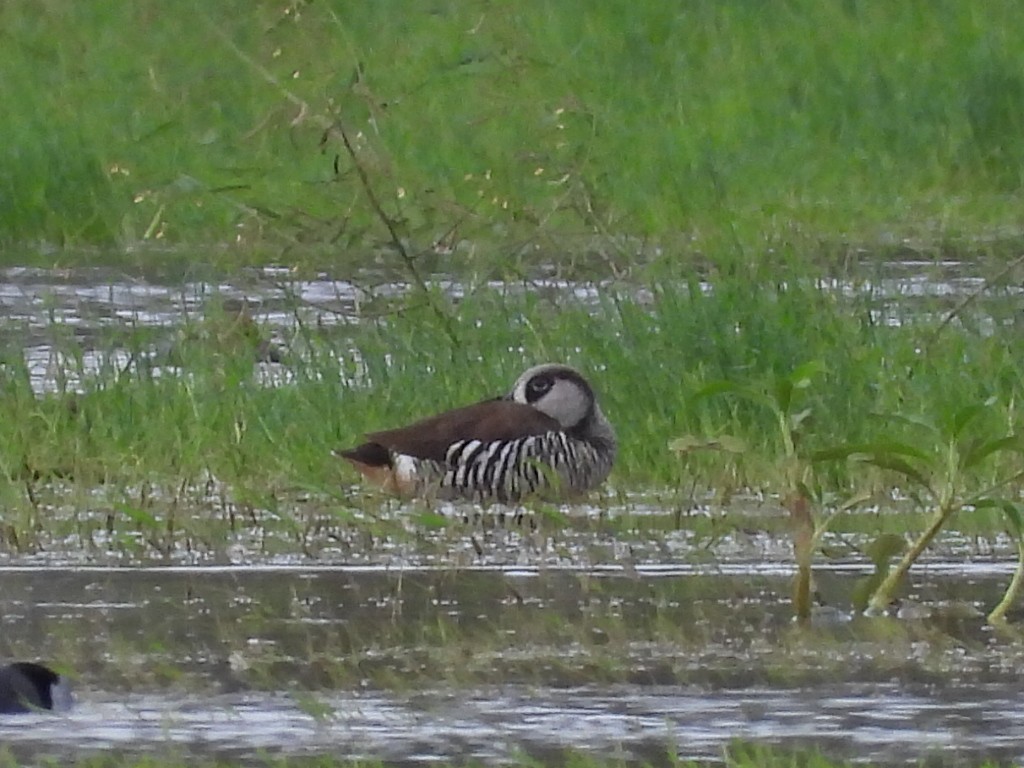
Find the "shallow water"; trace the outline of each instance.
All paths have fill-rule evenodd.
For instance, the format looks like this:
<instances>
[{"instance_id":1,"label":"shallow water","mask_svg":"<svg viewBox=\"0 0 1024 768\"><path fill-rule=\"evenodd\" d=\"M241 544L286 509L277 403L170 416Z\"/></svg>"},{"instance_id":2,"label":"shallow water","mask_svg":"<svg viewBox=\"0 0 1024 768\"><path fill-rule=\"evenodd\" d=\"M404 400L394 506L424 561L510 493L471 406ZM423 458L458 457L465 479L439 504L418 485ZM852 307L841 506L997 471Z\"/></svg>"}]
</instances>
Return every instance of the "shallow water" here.
<instances>
[{"instance_id":1,"label":"shallow water","mask_svg":"<svg viewBox=\"0 0 1024 768\"><path fill-rule=\"evenodd\" d=\"M64 757L74 751L95 750L241 760L263 754L316 755L383 760L396 765L424 765L443 759L490 764L517 762L524 753L540 761L556 759L569 750L637 763L668 765L668 754L684 759L718 760L733 738L793 748L814 745L833 754L875 763L908 762L930 757L932 764L969 764L982 755L1008 762L1024 759L1024 693L1014 684L935 688L930 686L841 682L826 689L769 690L761 688L706 690L634 687L553 689L506 687L470 692L435 689L409 696L341 695L322 697L319 703L334 713L317 719L305 712L293 699L282 695L241 695L213 697L202 701L133 695L120 702L85 701L74 714L57 718L38 715L23 717L17 724L0 722L0 737L15 755Z\"/></svg>"},{"instance_id":2,"label":"shallow water","mask_svg":"<svg viewBox=\"0 0 1024 768\"><path fill-rule=\"evenodd\" d=\"M810 629L796 629L789 618L787 569L779 565L734 563L731 567L652 566L635 569L535 568L238 567L66 568L13 567L0 570L4 611L0 623L5 645L19 654L64 659L76 683L77 708L70 714L0 718L0 741L23 759L98 750L256 759L259 753L348 755L413 765L444 759L510 763L522 752L544 760L569 750L664 765L668 754L714 760L736 738L791 747L814 744L832 754L895 764L930 757L944 766L986 757L1012 760L1024 757L1024 646L985 627L976 609L991 604L1006 583L1008 565L935 563L919 572L906 605L929 606L912 619L853 617L844 608L861 566L819 569L818 590L827 598Z\"/></svg>"}]
</instances>

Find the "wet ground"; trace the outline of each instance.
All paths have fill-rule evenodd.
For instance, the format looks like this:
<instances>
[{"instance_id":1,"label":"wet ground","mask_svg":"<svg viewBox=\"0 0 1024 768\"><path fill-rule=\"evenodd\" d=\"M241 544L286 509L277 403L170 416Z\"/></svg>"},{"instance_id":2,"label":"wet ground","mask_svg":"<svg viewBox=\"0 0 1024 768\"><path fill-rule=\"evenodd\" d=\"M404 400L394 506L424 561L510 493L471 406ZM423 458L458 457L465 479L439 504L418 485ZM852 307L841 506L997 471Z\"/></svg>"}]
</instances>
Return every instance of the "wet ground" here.
<instances>
[{"instance_id":1,"label":"wet ground","mask_svg":"<svg viewBox=\"0 0 1024 768\"><path fill-rule=\"evenodd\" d=\"M463 524L453 509L447 526L364 537L355 525L317 533L314 550L296 556L293 540L276 551L263 530L242 531L219 552L175 551L156 564L124 542L102 540L102 524L89 525L88 512L52 506L50 514L74 516L65 539L48 539L36 554L0 557L0 657L54 660L75 682L77 706L71 713L0 717L0 744L28 763L94 751L231 758L258 763L261 755L334 755L419 765L445 759L490 764L555 759L570 751L633 763L667 764L674 757L717 760L735 738L788 747L815 746L834 756L884 763L975 764L983 758L1024 761L1024 641L1014 633L997 633L982 620L1009 581L1014 563L1008 542L986 543L948 534L915 578L895 616L867 619L849 608L857 582L870 571L853 535L825 541L835 554L815 571L819 603L811 628L794 626L789 603L792 556L785 538L735 532L698 536L691 531L605 526L619 511L565 508L566 521L539 529ZM246 285L131 279L103 270L64 272L16 269L0 273L4 333L22 343L38 391L53 389L60 362L52 336L55 321L85 343L85 365L112 352L99 344L103 329L123 323L156 329L155 347L165 346L184 316L200 313L210 294L254 303L254 314L284 344L297 318L323 325L348 322L366 293L345 280L291 281L273 269L253 274ZM947 281L923 283L911 267L885 275L879 312L886 314L885 296L961 296L977 283L952 271ZM594 287L542 280L539 289L593 298ZM629 516L662 515L657 500L626 499ZM402 291L402 285L377 284L375 292Z\"/></svg>"}]
</instances>

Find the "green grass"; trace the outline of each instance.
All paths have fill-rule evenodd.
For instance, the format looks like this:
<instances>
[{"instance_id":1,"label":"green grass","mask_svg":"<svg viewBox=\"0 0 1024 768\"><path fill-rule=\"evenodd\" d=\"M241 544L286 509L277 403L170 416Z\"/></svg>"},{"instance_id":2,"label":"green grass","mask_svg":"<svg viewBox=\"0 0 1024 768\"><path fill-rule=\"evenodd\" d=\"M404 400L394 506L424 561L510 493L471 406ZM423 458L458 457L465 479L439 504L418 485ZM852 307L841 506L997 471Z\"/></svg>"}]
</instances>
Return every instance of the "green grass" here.
<instances>
[{"instance_id":1,"label":"green grass","mask_svg":"<svg viewBox=\"0 0 1024 768\"><path fill-rule=\"evenodd\" d=\"M240 245L226 260L338 261L341 250L360 253L389 239L354 167L355 159L413 251L427 251L436 240L461 245L455 257L436 256L439 266L496 261L506 268L529 256L578 258L590 248L622 266L659 244L672 258L727 266L765 258L765 244L797 244L799 257L820 260L858 243L884 247L907 237L928 246L1019 238L1021 163L1024 158L1024 10L1009 0L976 6L950 0L894 4L799 0L771 9L748 3L604 3L599 6L536 0L513 8L491 2L291 3L164 4L148 0L128 6L21 1L5 4L0 15L4 142L0 178L0 243L129 244L143 240ZM354 147L348 153L329 125L345 127Z\"/></svg>"},{"instance_id":2,"label":"green grass","mask_svg":"<svg viewBox=\"0 0 1024 768\"><path fill-rule=\"evenodd\" d=\"M288 350L289 383L269 388L255 377L253 361L260 329L239 329L228 316L191 321L173 358L182 367L155 371L145 364L123 372L114 360L95 373L81 369L83 349L61 324L51 326L53 346L66 355L66 379L86 391L38 397L31 391L16 342L4 367L0 403L0 494L7 508L8 540L31 541L40 523L40 493L70 494L84 508L95 509L94 489L101 488L113 524L175 538L190 532L167 515L183 515L212 477L245 509L270 510L264 523L283 526L301 538L304 524L291 516L295 494L310 491L335 516L366 510L366 499L341 491L357 478L330 450L355 443L365 431L401 424L444 408L503 393L523 368L541 360L565 360L587 370L621 439L620 456L610 482L614 491L665 489L679 504L712 488L724 503L736 489L788 493L784 445L770 409L725 393L708 397L708 386L724 380L769 392L796 367L813 360L822 371L810 388L797 392L795 410L808 410L798 438L803 456L832 446L882 441L908 443L940 455L942 442L915 420L949 423L963 406L978 403L977 431L992 434L1018 429L1017 398L1024 366L1024 339L1009 326L983 334L957 321L939 329L935 320L907 313L901 326L874 321L870 301L838 299L795 274L785 283L722 281L709 293L693 285L654 284L644 299L627 285L604 287L593 306L537 292L481 288L454 302L441 295L414 292L358 324L323 330L301 324ZM837 460L817 467L814 483L827 498L863 491L885 504L893 487L907 489L904 476L881 468ZM699 453L683 459L667 448L679 435L722 436L739 437L750 450L740 454ZM970 468L962 477L964 490L979 489L1022 469L1021 455L1010 452ZM143 351L153 342L151 329L112 329L103 343ZM1003 530L997 512L973 513L994 531ZM1022 486L1018 478L1005 489L1010 494Z\"/></svg>"}]
</instances>

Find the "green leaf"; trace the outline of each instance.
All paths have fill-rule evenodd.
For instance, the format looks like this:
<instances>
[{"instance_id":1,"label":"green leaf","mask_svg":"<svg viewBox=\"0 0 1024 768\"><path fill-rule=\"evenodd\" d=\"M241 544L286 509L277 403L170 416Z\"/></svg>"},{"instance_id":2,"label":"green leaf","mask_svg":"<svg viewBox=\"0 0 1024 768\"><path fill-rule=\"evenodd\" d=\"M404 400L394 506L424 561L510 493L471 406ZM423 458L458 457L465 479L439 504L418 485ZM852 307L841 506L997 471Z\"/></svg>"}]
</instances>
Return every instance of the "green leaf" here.
<instances>
[{"instance_id":1,"label":"green leaf","mask_svg":"<svg viewBox=\"0 0 1024 768\"><path fill-rule=\"evenodd\" d=\"M928 477L923 471L906 460L904 456L919 459L929 467L932 463L931 457L912 446L888 441L872 443L840 445L814 452L809 459L813 463L841 460L846 460L869 464L885 469L897 472L925 487L929 487Z\"/></svg>"},{"instance_id":2,"label":"green leaf","mask_svg":"<svg viewBox=\"0 0 1024 768\"><path fill-rule=\"evenodd\" d=\"M814 452L811 456L811 461L828 461L848 458L856 454L862 454L868 456L890 455L903 456L918 459L927 464L931 464L934 460L932 455L912 445L897 441L887 440L873 441L875 442L841 444Z\"/></svg>"},{"instance_id":3,"label":"green leaf","mask_svg":"<svg viewBox=\"0 0 1024 768\"><path fill-rule=\"evenodd\" d=\"M906 547L906 541L902 536L892 533L882 533L868 544L864 551L869 558L879 571L887 567L890 560L904 551Z\"/></svg>"},{"instance_id":4,"label":"green leaf","mask_svg":"<svg viewBox=\"0 0 1024 768\"><path fill-rule=\"evenodd\" d=\"M1024 524L1022 524L1022 518L1019 505L1007 499L981 498L971 502L971 506L977 509L996 508L1000 509L1012 529L1015 536L1019 539L1024 535Z\"/></svg>"},{"instance_id":5,"label":"green leaf","mask_svg":"<svg viewBox=\"0 0 1024 768\"><path fill-rule=\"evenodd\" d=\"M881 454L864 458L862 462L876 466L883 469L898 472L913 481L926 488L930 487L928 477L917 468L908 462L897 456L890 454Z\"/></svg>"},{"instance_id":6,"label":"green leaf","mask_svg":"<svg viewBox=\"0 0 1024 768\"><path fill-rule=\"evenodd\" d=\"M1007 450L1020 452L1024 446L1017 435L1008 435L1003 437L987 441L971 447L965 452L961 459L961 465L963 469L970 469L994 453Z\"/></svg>"},{"instance_id":7,"label":"green leaf","mask_svg":"<svg viewBox=\"0 0 1024 768\"><path fill-rule=\"evenodd\" d=\"M1006 517L1018 539L1024 535L1024 523L1023 525L1020 511L1017 505L1007 502L1003 507L1004 516Z\"/></svg>"},{"instance_id":8,"label":"green leaf","mask_svg":"<svg viewBox=\"0 0 1024 768\"><path fill-rule=\"evenodd\" d=\"M968 426L982 413L990 407L993 401L990 399L982 403L970 404L959 409L954 413L949 436L954 439L959 437Z\"/></svg>"}]
</instances>

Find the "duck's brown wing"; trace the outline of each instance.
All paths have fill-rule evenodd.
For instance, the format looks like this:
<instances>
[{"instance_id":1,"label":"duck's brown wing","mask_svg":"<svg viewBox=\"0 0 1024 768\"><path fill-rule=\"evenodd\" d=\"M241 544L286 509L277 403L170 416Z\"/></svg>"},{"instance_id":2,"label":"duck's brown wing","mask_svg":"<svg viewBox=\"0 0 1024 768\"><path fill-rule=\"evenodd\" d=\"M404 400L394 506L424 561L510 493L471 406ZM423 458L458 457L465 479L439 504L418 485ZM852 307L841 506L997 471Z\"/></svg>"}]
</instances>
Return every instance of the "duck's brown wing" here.
<instances>
[{"instance_id":1,"label":"duck's brown wing","mask_svg":"<svg viewBox=\"0 0 1024 768\"><path fill-rule=\"evenodd\" d=\"M427 418L404 427L366 434L367 442L352 449L339 451L338 455L362 465L377 466L390 465L392 452L422 459L443 462L451 444L463 440L478 440L486 442L514 439L560 429L558 421L530 406L508 400L500 399L484 401Z\"/></svg>"}]
</instances>

